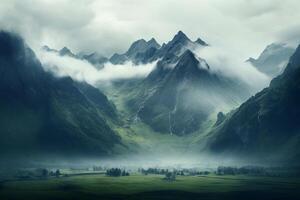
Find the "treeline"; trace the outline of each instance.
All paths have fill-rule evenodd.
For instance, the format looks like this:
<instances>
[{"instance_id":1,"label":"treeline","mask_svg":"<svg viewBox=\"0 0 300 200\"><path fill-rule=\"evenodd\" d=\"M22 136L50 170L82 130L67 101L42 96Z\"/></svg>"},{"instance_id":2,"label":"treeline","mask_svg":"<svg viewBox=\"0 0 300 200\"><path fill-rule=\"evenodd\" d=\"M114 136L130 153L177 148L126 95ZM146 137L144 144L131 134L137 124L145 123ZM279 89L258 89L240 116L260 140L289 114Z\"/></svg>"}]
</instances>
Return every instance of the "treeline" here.
<instances>
[{"instance_id":1,"label":"treeline","mask_svg":"<svg viewBox=\"0 0 300 200\"><path fill-rule=\"evenodd\" d=\"M106 175L109 176L117 177L122 176L130 176L130 173L125 171L126 170L122 170L119 168L110 168L112 169L107 169L106 171Z\"/></svg>"},{"instance_id":2,"label":"treeline","mask_svg":"<svg viewBox=\"0 0 300 200\"><path fill-rule=\"evenodd\" d=\"M245 175L267 175L267 171L266 168L257 166L249 166L237 167L219 166L217 169L216 174L219 175L240 175L238 174Z\"/></svg>"},{"instance_id":3,"label":"treeline","mask_svg":"<svg viewBox=\"0 0 300 200\"><path fill-rule=\"evenodd\" d=\"M106 169L104 167L98 166L93 166L92 170L93 168L93 171L104 171Z\"/></svg>"},{"instance_id":4,"label":"treeline","mask_svg":"<svg viewBox=\"0 0 300 200\"><path fill-rule=\"evenodd\" d=\"M271 167L251 166L233 167L227 166L219 166L216 171L215 173L218 175L240 175L238 174L245 175L263 176L278 177L279 177L300 176L300 168L298 167Z\"/></svg>"},{"instance_id":5,"label":"treeline","mask_svg":"<svg viewBox=\"0 0 300 200\"><path fill-rule=\"evenodd\" d=\"M37 168L39 169L31 170L18 170L15 175L16 178L28 179L33 178L39 178L56 177L60 177L61 175L61 173L59 169L53 171L45 168Z\"/></svg>"},{"instance_id":6,"label":"treeline","mask_svg":"<svg viewBox=\"0 0 300 200\"><path fill-rule=\"evenodd\" d=\"M147 169L139 168L138 171L139 172L145 175L151 174L164 175L165 175L171 172L175 174L175 175L182 176L188 176L203 175L207 175L211 172L207 171L202 171L194 169L173 169L173 170L157 168L149 168Z\"/></svg>"}]
</instances>

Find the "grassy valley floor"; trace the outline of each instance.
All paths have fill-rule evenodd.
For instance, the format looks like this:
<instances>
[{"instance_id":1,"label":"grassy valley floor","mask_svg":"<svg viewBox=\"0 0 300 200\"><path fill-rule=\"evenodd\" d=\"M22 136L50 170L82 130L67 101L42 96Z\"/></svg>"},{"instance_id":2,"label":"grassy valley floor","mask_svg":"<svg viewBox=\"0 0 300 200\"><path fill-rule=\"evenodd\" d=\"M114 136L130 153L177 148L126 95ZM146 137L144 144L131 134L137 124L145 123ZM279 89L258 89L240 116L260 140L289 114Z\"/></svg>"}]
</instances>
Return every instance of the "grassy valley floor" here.
<instances>
[{"instance_id":1,"label":"grassy valley floor","mask_svg":"<svg viewBox=\"0 0 300 200\"><path fill-rule=\"evenodd\" d=\"M169 182L163 179L163 175L142 175L138 174L125 177L109 177L103 174L96 174L92 175L79 175L67 177L53 178L41 180L26 180L3 182L0 186L0 199L4 200L13 199L63 199L123 199L244 199L300 199L300 178L266 177L238 176L218 176L214 175L202 176L177 176L175 182Z\"/></svg>"}]
</instances>

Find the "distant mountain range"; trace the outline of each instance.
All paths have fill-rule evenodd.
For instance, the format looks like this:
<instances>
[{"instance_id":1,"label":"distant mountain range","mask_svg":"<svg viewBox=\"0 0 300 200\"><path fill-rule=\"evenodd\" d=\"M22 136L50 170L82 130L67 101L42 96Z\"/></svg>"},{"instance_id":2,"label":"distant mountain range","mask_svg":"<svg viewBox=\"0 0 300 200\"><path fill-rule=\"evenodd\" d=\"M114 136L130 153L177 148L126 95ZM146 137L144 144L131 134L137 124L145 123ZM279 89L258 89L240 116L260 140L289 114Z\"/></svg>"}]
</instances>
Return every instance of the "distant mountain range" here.
<instances>
[{"instance_id":1,"label":"distant mountain range","mask_svg":"<svg viewBox=\"0 0 300 200\"><path fill-rule=\"evenodd\" d=\"M60 56L66 56L77 59L81 60L85 60L87 61L98 69L102 69L105 63L109 61L106 57L101 55L96 52L90 53L91 54L82 53L82 52L77 54L73 53L69 48L65 47L64 47L60 50L52 49L46 45L42 47L42 49L43 51L55 53L59 55Z\"/></svg>"},{"instance_id":2,"label":"distant mountain range","mask_svg":"<svg viewBox=\"0 0 300 200\"><path fill-rule=\"evenodd\" d=\"M174 38L171 43L161 45L153 38L148 41L144 40L145 39L140 39L132 43L128 50L124 54L115 53L109 58L101 55L96 52L89 54L82 53L74 54L71 50L64 46L61 50L52 49L46 45L41 48L45 51L58 53L61 56L68 56L79 59L83 59L88 61L92 64L97 66L98 65L102 65L107 62L109 62L115 65L119 64L123 64L126 62L130 61L137 65L139 64L143 64L151 62L163 57L167 54L173 54L177 56L182 53L186 50L191 49L189 50L193 50L201 46L207 46L209 45L199 38L195 42L191 41L182 31L179 31Z\"/></svg>"},{"instance_id":3,"label":"distant mountain range","mask_svg":"<svg viewBox=\"0 0 300 200\"><path fill-rule=\"evenodd\" d=\"M265 74L272 78L276 77L284 71L284 69L288 63L289 59L294 52L296 52L294 48L290 47L283 43L273 43L269 45L268 45L260 55L257 59L255 59L250 57L247 61L250 63L260 71Z\"/></svg>"},{"instance_id":4,"label":"distant mountain range","mask_svg":"<svg viewBox=\"0 0 300 200\"><path fill-rule=\"evenodd\" d=\"M148 62L148 57L151 57L160 47L160 46L154 38L150 39L152 40L146 41L143 39L138 40L133 43L127 51L123 54L119 54L115 53L109 60L111 63L116 64L122 64L126 61L130 60L137 64L141 62L144 63Z\"/></svg>"}]
</instances>

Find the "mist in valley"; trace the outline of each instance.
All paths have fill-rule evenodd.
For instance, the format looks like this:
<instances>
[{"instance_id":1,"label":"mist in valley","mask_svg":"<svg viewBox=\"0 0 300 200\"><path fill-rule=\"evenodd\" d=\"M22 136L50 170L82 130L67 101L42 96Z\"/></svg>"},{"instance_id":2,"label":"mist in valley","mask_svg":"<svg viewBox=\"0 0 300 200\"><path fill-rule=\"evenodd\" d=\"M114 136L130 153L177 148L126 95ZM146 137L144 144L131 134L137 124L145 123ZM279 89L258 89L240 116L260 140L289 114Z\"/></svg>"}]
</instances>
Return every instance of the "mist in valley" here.
<instances>
[{"instance_id":1,"label":"mist in valley","mask_svg":"<svg viewBox=\"0 0 300 200\"><path fill-rule=\"evenodd\" d=\"M216 0L166 1L112 0L108 1L84 0L77 1L65 0L40 1L34 0L4 0L0 4L0 199L6 200L35 199L156 199L298 199L300 195L300 152L299 148L300 112L300 68L299 21L299 4L297 0L224 1Z\"/></svg>"}]
</instances>

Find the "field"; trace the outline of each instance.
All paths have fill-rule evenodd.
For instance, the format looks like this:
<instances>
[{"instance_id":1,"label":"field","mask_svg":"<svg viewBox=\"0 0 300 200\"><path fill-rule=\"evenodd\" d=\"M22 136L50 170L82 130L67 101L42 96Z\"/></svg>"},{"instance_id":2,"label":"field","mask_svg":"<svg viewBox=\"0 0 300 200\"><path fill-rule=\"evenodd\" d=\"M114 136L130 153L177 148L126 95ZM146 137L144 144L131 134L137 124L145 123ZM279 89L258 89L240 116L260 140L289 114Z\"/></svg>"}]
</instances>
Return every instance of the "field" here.
<instances>
[{"instance_id":1,"label":"field","mask_svg":"<svg viewBox=\"0 0 300 200\"><path fill-rule=\"evenodd\" d=\"M125 177L108 177L103 174L94 174L90 175L77 175L68 177L52 178L41 180L32 180L10 181L1 183L0 188L0 200L17 199L102 199L195 199L300 199L300 178L264 177L238 176L218 176L214 175L202 176L177 176L175 182L169 182L163 179L163 175L142 175L138 174Z\"/></svg>"}]
</instances>

